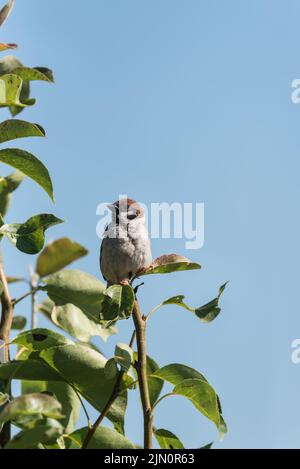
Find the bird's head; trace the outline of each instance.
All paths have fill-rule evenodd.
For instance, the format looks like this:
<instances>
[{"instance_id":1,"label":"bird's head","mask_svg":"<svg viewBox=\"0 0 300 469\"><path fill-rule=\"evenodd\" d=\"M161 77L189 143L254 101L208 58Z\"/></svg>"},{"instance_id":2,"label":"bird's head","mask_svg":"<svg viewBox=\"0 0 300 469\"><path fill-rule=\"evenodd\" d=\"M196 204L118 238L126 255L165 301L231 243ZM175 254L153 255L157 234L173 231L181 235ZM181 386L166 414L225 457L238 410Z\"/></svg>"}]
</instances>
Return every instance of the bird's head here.
<instances>
[{"instance_id":1,"label":"bird's head","mask_svg":"<svg viewBox=\"0 0 300 469\"><path fill-rule=\"evenodd\" d=\"M140 204L135 201L136 200L130 199L121 199L114 203L107 206L112 212L113 221L118 224L123 223L127 224L133 222L140 221L144 221L144 215L145 217L144 211Z\"/></svg>"}]
</instances>

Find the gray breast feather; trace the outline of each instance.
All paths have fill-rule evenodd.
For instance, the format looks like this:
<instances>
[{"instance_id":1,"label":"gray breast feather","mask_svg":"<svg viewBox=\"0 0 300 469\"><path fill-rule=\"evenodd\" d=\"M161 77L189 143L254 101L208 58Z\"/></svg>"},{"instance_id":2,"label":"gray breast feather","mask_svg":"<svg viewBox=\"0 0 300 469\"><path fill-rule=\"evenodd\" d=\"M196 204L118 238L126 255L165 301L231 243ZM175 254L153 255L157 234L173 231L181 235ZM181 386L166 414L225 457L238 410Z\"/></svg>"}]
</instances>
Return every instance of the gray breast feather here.
<instances>
[{"instance_id":1,"label":"gray breast feather","mask_svg":"<svg viewBox=\"0 0 300 469\"><path fill-rule=\"evenodd\" d=\"M120 283L123 280L128 279L140 270L150 264L152 260L150 243L146 229L143 225L135 226L135 230L129 230L127 238L122 230L117 233L118 237L109 237L116 234L116 226L110 225L107 230L101 246L100 259L100 266L104 279L110 284Z\"/></svg>"}]
</instances>

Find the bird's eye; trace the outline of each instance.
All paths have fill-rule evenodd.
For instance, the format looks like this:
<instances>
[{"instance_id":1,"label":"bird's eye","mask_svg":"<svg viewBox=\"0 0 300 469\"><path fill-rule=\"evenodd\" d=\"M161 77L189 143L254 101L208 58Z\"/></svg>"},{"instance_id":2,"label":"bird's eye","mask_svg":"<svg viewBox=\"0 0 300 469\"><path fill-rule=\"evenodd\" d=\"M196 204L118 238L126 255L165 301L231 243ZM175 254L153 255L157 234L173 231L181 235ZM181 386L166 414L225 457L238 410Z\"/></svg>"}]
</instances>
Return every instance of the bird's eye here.
<instances>
[{"instance_id":1,"label":"bird's eye","mask_svg":"<svg viewBox=\"0 0 300 469\"><path fill-rule=\"evenodd\" d=\"M133 220L137 217L137 213L136 213L131 212L127 214L128 221L129 220Z\"/></svg>"}]
</instances>

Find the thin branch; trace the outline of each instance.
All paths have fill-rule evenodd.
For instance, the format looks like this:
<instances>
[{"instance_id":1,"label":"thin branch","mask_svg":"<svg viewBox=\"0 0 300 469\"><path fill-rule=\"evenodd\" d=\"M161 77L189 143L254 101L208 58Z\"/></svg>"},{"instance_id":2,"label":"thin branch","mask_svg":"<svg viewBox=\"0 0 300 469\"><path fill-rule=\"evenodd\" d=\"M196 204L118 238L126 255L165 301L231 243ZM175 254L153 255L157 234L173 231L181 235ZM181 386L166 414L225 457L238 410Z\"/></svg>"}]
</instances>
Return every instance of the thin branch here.
<instances>
[{"instance_id":1,"label":"thin branch","mask_svg":"<svg viewBox=\"0 0 300 469\"><path fill-rule=\"evenodd\" d=\"M31 329L35 329L37 327L36 314L36 296L38 285L38 278L33 269L31 265L29 268L30 283L31 293Z\"/></svg>"},{"instance_id":2,"label":"thin branch","mask_svg":"<svg viewBox=\"0 0 300 469\"><path fill-rule=\"evenodd\" d=\"M13 316L13 308L10 294L5 273L4 272L3 267L2 260L0 260L0 280L2 284L3 289L1 297L1 304L2 308L0 326L0 340L4 342L4 362L9 362L9 338L12 324ZM11 431L11 427L10 423L6 423L3 427L0 433L0 447L4 448L6 444L10 439ZM4 386L8 383L4 382Z\"/></svg>"},{"instance_id":3,"label":"thin branch","mask_svg":"<svg viewBox=\"0 0 300 469\"><path fill-rule=\"evenodd\" d=\"M35 307L36 309L36 291L35 293L32 289L31 302L31 328L32 330L36 328L37 327L36 314Z\"/></svg>"},{"instance_id":4,"label":"thin branch","mask_svg":"<svg viewBox=\"0 0 300 469\"><path fill-rule=\"evenodd\" d=\"M121 369L111 395L108 401L95 423L88 430L81 449L87 449L96 431L101 424L104 419L108 414L111 408L115 401L119 396L122 390L121 388L124 375L125 375L125 371ZM129 346L132 348L135 338L135 330L131 338Z\"/></svg>"},{"instance_id":5,"label":"thin branch","mask_svg":"<svg viewBox=\"0 0 300 469\"><path fill-rule=\"evenodd\" d=\"M79 400L85 415L87 419L88 427L91 428L91 420L85 405L80 395L80 394L72 384L71 386L72 388L76 394Z\"/></svg>"},{"instance_id":6,"label":"thin branch","mask_svg":"<svg viewBox=\"0 0 300 469\"><path fill-rule=\"evenodd\" d=\"M134 331L131 338L129 345L130 348L133 348L134 343L136 336L136 332L134 329Z\"/></svg>"},{"instance_id":7,"label":"thin branch","mask_svg":"<svg viewBox=\"0 0 300 469\"><path fill-rule=\"evenodd\" d=\"M13 306L15 306L21 302L22 301L26 299L36 293L40 290L40 287L38 287L28 292L19 298L12 301Z\"/></svg>"},{"instance_id":8,"label":"thin branch","mask_svg":"<svg viewBox=\"0 0 300 469\"><path fill-rule=\"evenodd\" d=\"M12 324L13 316L13 310L11 298L6 278L3 268L2 262L0 260L0 281L2 282L3 290L1 297L1 301L2 311L0 325L0 339L6 344L5 349L4 358L5 362L9 362L9 337Z\"/></svg>"},{"instance_id":9,"label":"thin branch","mask_svg":"<svg viewBox=\"0 0 300 469\"><path fill-rule=\"evenodd\" d=\"M118 376L117 381L112 392L111 396L108 401L97 420L92 427L89 428L86 436L83 443L82 448L83 449L88 449L89 444L99 426L107 415L119 394L123 378L123 377L125 373L124 371L120 371Z\"/></svg>"},{"instance_id":10,"label":"thin branch","mask_svg":"<svg viewBox=\"0 0 300 469\"><path fill-rule=\"evenodd\" d=\"M136 299L133 310L133 318L135 326L138 355L138 360L136 364L136 369L139 382L139 387L143 411L144 421L144 449L152 449L153 421L153 416L150 399L149 392L147 370L146 334L146 320L142 316L139 305Z\"/></svg>"}]
</instances>

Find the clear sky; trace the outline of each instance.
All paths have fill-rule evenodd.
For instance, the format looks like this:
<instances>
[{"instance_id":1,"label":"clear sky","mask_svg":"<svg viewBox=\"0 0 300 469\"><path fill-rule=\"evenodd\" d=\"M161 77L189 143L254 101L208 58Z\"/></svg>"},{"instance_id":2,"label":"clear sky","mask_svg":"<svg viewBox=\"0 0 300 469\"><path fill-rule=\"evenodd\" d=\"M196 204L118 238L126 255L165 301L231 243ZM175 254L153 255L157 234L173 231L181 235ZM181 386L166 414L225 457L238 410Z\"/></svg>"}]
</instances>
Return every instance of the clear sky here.
<instances>
[{"instance_id":1,"label":"clear sky","mask_svg":"<svg viewBox=\"0 0 300 469\"><path fill-rule=\"evenodd\" d=\"M139 296L145 313L164 298L184 293L189 304L197 306L213 298L221 284L229 279L230 283L222 299L222 315L211 325L203 325L187 312L170 306L153 316L149 328L148 351L162 365L175 362L188 364L203 372L220 395L230 434L220 443L214 427L181 398L168 399L157 408L156 426L166 428L177 434L189 448L215 440L215 447L228 448L267 447L300 447L300 367L291 363L291 341L300 336L300 325L297 295L299 288L299 177L300 165L299 138L300 106L291 102L291 81L300 77L299 38L300 3L296 0L209 1L199 0L90 0L86 2L63 1L17 0L15 10L1 32L2 40L21 44L17 54L27 66L48 65L55 70L56 85L34 84L33 93L38 99L37 107L24 111L22 117L46 127L49 139L41 141L31 139L17 144L39 156L50 168L56 195L56 207L52 207L45 194L29 180L25 182L16 197L8 221L20 222L37 213L52 212L66 220L66 224L49 232L48 239L66 235L83 244L91 251L77 266L99 277L98 262L99 240L96 235L96 206L102 201L112 201L123 193L144 202L205 202L205 246L199 251L186 251L184 240L162 240L153 242L154 257L167 252L179 252L202 264L204 270L148 279ZM6 244L5 264L9 274L22 274L32 260ZM128 413L127 436L139 442L142 428L140 409L131 400ZM127 322L120 326L120 334L106 345L100 344L105 353L112 354L115 343L128 340L132 325Z\"/></svg>"}]
</instances>

